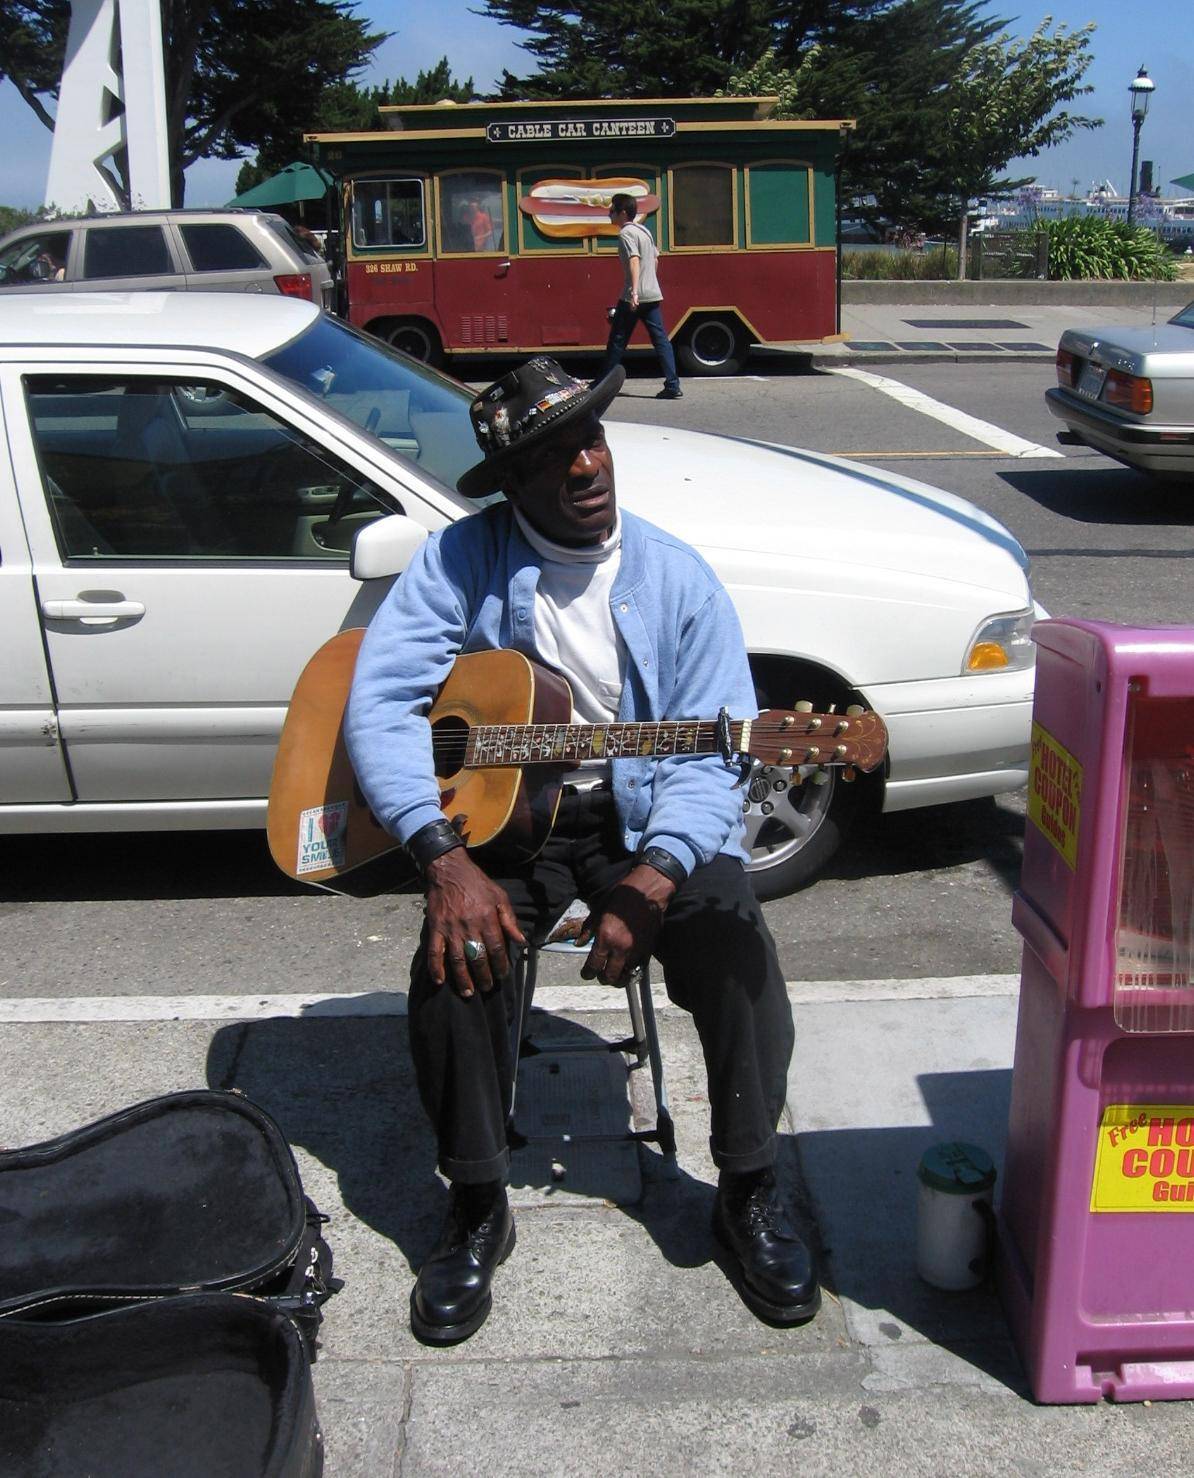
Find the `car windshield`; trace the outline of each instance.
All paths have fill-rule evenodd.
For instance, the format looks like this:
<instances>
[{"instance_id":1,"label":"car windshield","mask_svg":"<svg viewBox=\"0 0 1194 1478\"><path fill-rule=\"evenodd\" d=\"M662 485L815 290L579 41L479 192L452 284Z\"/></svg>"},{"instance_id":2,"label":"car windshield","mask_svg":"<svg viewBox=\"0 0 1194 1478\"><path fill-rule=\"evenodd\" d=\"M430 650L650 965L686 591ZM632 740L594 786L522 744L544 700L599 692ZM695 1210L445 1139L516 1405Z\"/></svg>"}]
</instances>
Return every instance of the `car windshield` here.
<instances>
[{"instance_id":1,"label":"car windshield","mask_svg":"<svg viewBox=\"0 0 1194 1478\"><path fill-rule=\"evenodd\" d=\"M480 458L468 414L471 394L465 387L333 319L321 316L311 328L262 360L265 364L384 442L389 447L453 490L460 475Z\"/></svg>"},{"instance_id":2,"label":"car windshield","mask_svg":"<svg viewBox=\"0 0 1194 1478\"><path fill-rule=\"evenodd\" d=\"M1175 315L1170 321L1170 323L1176 325L1194 329L1194 303L1191 303Z\"/></svg>"}]
</instances>

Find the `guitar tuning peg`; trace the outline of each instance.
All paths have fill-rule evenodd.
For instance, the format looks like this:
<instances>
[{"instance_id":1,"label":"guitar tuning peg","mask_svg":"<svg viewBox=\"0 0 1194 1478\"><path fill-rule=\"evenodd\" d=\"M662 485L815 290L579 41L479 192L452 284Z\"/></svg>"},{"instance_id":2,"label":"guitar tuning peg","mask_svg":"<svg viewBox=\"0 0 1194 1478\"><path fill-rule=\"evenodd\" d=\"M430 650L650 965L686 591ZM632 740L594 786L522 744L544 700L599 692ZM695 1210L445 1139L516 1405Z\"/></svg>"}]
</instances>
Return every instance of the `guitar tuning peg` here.
<instances>
[{"instance_id":1,"label":"guitar tuning peg","mask_svg":"<svg viewBox=\"0 0 1194 1478\"><path fill-rule=\"evenodd\" d=\"M819 767L811 776L812 783L819 785L827 784L831 777L829 770L825 767Z\"/></svg>"},{"instance_id":2,"label":"guitar tuning peg","mask_svg":"<svg viewBox=\"0 0 1194 1478\"><path fill-rule=\"evenodd\" d=\"M810 701L802 700L795 704L795 711L805 713L811 713L813 710L813 705Z\"/></svg>"},{"instance_id":3,"label":"guitar tuning peg","mask_svg":"<svg viewBox=\"0 0 1194 1478\"><path fill-rule=\"evenodd\" d=\"M861 705L853 704L847 707L846 711L847 717L857 717L863 714L865 710Z\"/></svg>"},{"instance_id":4,"label":"guitar tuning peg","mask_svg":"<svg viewBox=\"0 0 1194 1478\"><path fill-rule=\"evenodd\" d=\"M857 778L857 773L856 768L852 765L846 765L841 772L841 779L847 783L853 783Z\"/></svg>"}]
</instances>

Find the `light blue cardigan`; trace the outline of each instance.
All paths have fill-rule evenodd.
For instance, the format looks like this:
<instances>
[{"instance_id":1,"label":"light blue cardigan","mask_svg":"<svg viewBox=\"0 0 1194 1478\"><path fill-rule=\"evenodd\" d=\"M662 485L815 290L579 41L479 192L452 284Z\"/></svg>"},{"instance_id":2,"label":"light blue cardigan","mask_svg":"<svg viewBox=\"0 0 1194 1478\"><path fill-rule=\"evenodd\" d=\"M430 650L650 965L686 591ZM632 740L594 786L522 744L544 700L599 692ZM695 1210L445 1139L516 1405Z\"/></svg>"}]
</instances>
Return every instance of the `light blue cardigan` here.
<instances>
[{"instance_id":1,"label":"light blue cardigan","mask_svg":"<svg viewBox=\"0 0 1194 1478\"><path fill-rule=\"evenodd\" d=\"M379 821L403 842L441 816L426 715L458 652L512 647L535 659L533 608L541 560L519 531L508 504L499 502L428 537L377 611L361 647L344 726L348 748L362 790ZM623 721L712 719L724 704L736 720L757 715L753 686L737 614L716 576L695 550L652 524L623 511L620 567L611 594L612 616L626 644L629 660L618 716ZM663 846L689 872L721 852L743 859L742 795L734 786L737 776L717 755L613 759L613 791L628 851L643 845Z\"/></svg>"}]
</instances>

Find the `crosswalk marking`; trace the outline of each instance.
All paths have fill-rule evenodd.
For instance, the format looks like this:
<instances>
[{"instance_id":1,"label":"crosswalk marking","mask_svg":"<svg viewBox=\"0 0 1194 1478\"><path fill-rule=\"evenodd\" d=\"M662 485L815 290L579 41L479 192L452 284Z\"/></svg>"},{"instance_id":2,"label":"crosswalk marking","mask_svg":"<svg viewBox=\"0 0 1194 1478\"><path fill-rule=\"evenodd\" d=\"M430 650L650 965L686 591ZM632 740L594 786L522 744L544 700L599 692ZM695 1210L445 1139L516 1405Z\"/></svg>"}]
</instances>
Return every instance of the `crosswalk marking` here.
<instances>
[{"instance_id":1,"label":"crosswalk marking","mask_svg":"<svg viewBox=\"0 0 1194 1478\"><path fill-rule=\"evenodd\" d=\"M905 406L928 416L1010 457L1018 458L1063 459L1061 451L1039 445L962 411L889 377L854 367L831 367L826 372L856 380L887 395Z\"/></svg>"}]
</instances>

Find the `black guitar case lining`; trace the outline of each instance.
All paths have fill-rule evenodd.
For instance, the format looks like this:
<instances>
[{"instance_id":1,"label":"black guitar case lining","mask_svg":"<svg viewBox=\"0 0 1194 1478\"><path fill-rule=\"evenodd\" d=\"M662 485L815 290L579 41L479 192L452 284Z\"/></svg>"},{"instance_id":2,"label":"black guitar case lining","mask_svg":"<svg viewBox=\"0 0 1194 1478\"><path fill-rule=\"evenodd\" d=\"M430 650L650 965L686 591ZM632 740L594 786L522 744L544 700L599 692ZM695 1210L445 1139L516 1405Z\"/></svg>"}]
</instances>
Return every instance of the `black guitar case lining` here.
<instances>
[{"instance_id":1,"label":"black guitar case lining","mask_svg":"<svg viewBox=\"0 0 1194 1478\"><path fill-rule=\"evenodd\" d=\"M298 1329L285 1314L261 1299L217 1292L167 1298L60 1323L0 1321L0 1472L13 1478L241 1478L319 1478L324 1466L309 1365Z\"/></svg>"},{"instance_id":2,"label":"black guitar case lining","mask_svg":"<svg viewBox=\"0 0 1194 1478\"><path fill-rule=\"evenodd\" d=\"M63 1319L135 1302L193 1292L251 1290L276 1299L285 1311L300 1320L311 1352L323 1302L329 1294L330 1254L318 1231L324 1219L305 1198L292 1152L274 1121L254 1104L234 1093L198 1089L154 1099L42 1144L0 1153L0 1319Z\"/></svg>"}]
</instances>

